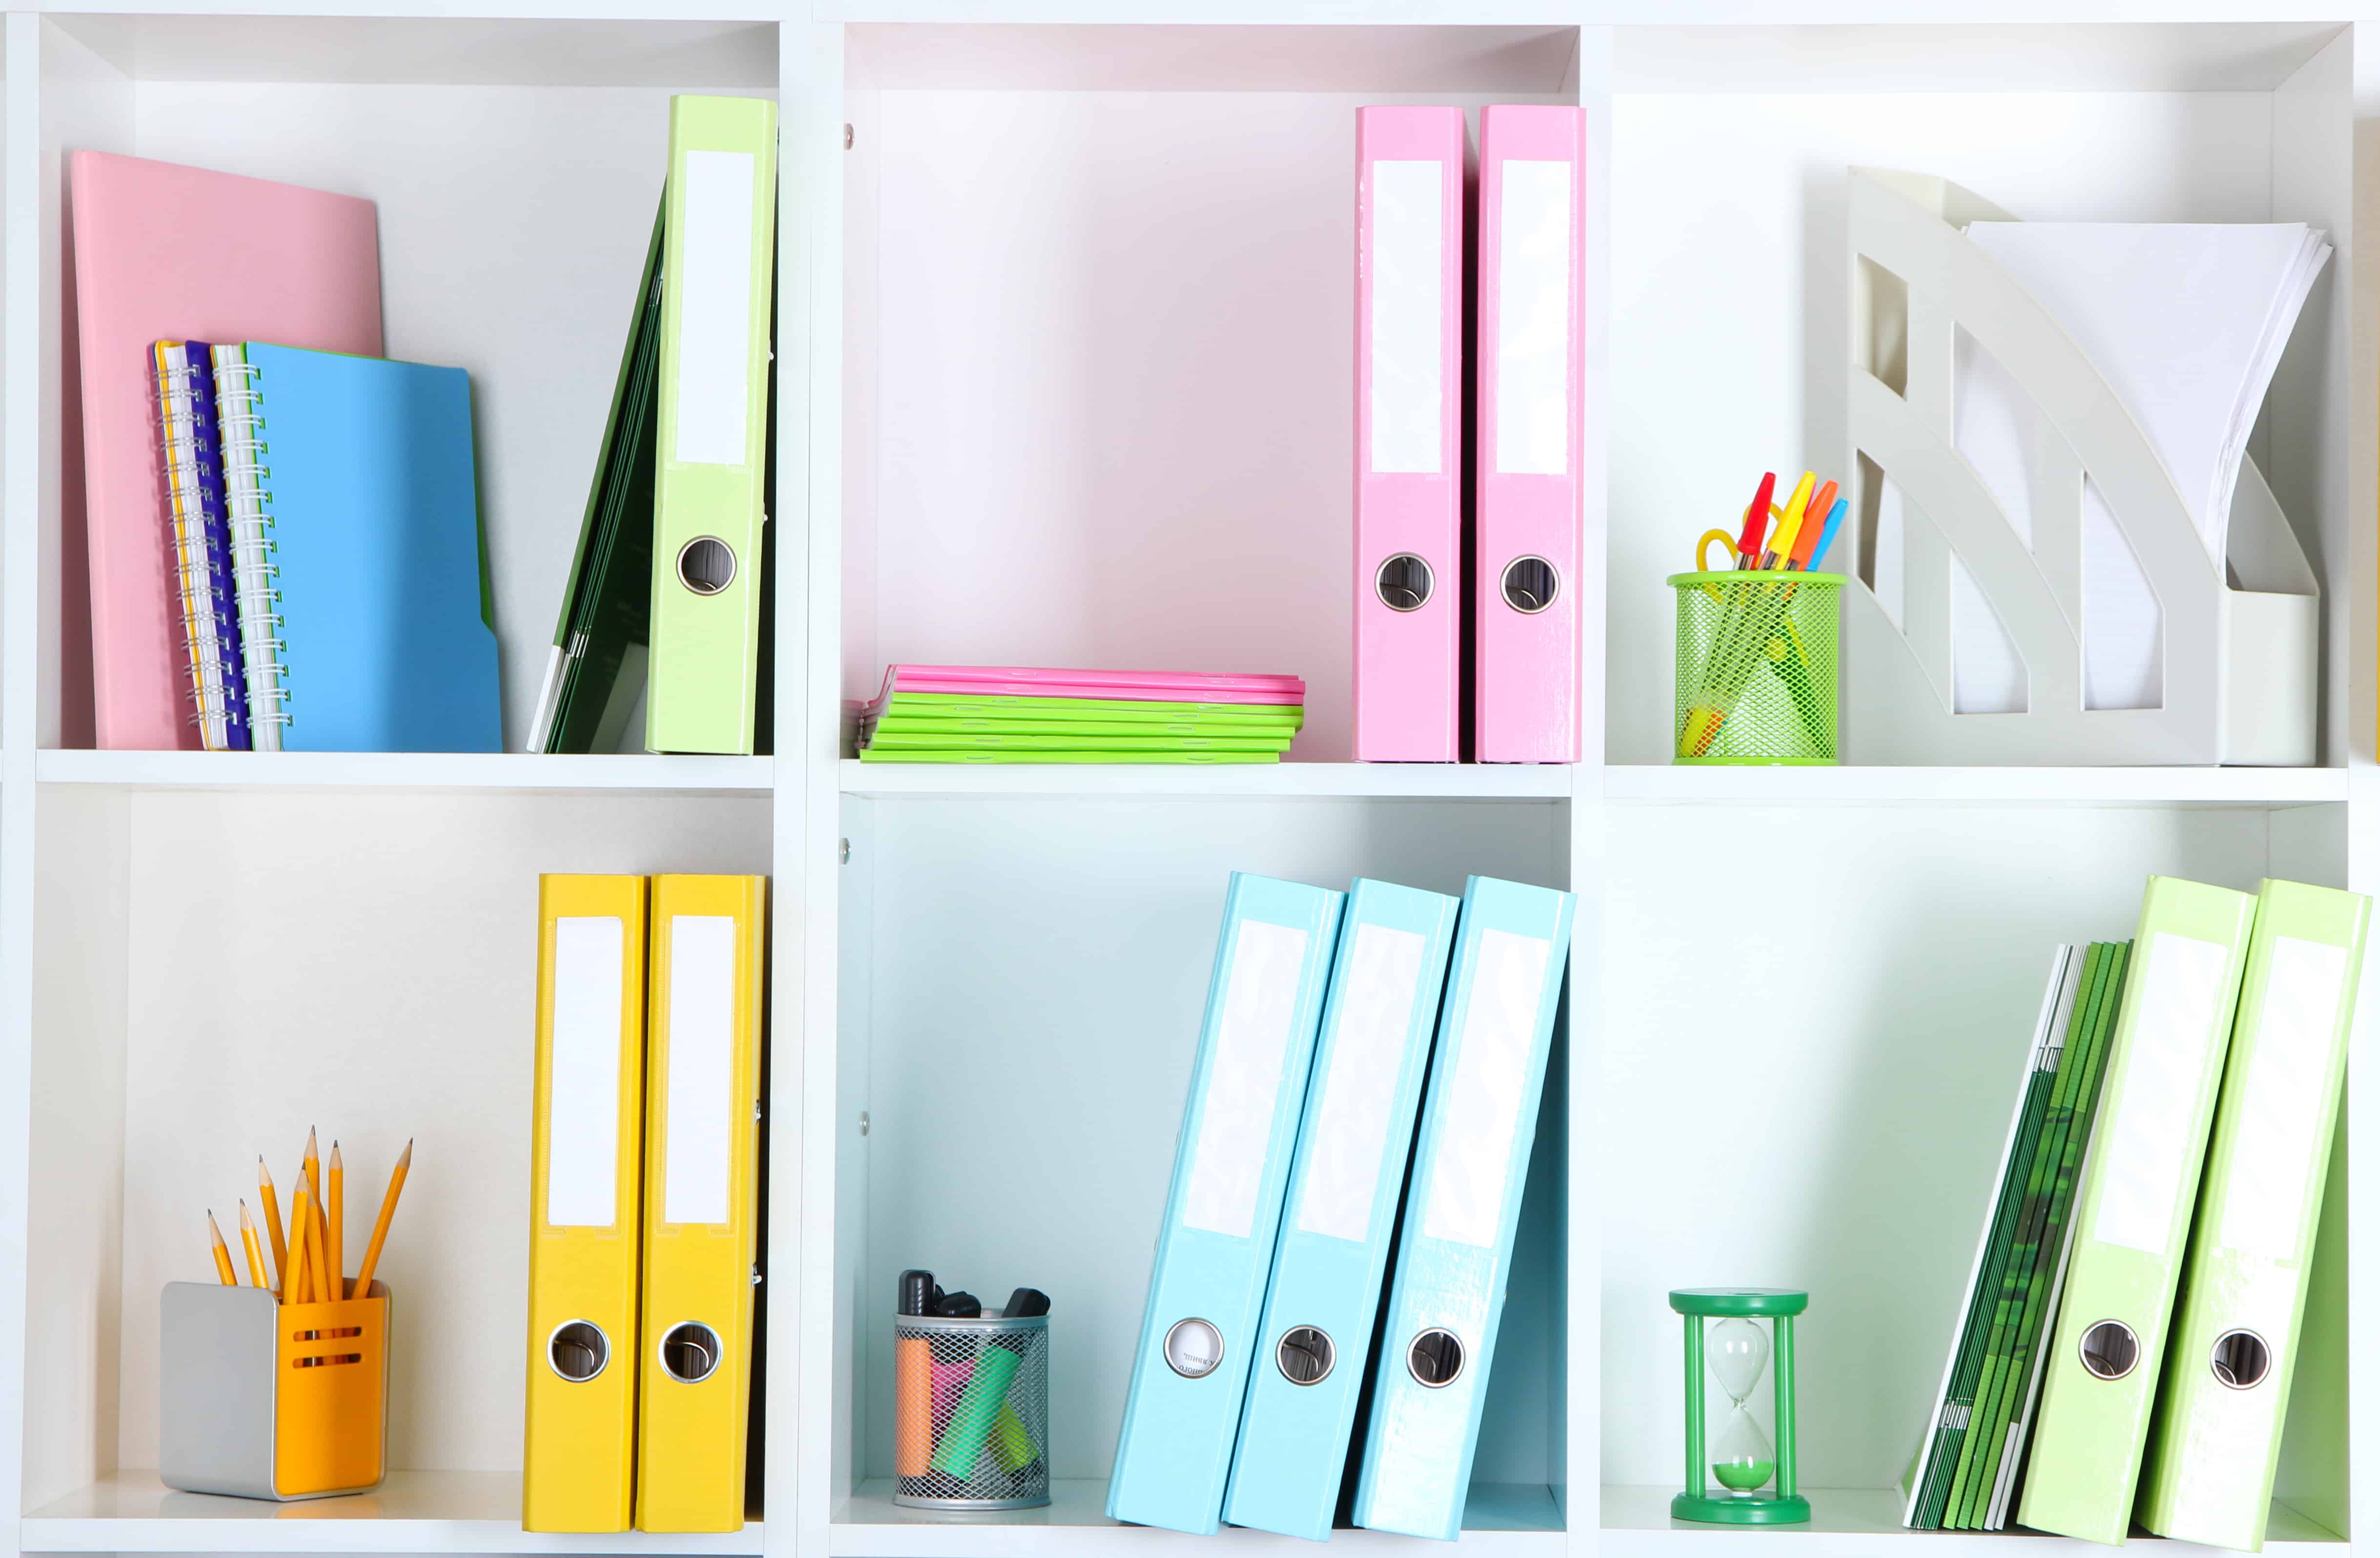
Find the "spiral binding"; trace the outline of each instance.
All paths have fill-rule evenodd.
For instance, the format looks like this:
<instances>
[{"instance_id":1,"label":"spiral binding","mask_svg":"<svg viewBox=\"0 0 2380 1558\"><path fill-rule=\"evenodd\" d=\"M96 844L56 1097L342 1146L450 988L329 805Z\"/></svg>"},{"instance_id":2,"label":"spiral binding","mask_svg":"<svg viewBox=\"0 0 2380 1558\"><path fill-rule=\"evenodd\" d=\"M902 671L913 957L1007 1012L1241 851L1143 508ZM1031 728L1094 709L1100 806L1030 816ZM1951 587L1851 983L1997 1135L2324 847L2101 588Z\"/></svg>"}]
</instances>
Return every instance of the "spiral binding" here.
<instances>
[{"instance_id":1,"label":"spiral binding","mask_svg":"<svg viewBox=\"0 0 2380 1558\"><path fill-rule=\"evenodd\" d=\"M188 720L200 728L203 745L212 750L225 748L227 710L208 697L209 690L225 688L225 669L215 614L225 606L216 592L206 566L202 519L194 516L201 487L193 428L195 394L193 372L187 365L174 370L154 362L163 423L164 467L167 471L179 605L177 615L192 679L188 700L195 706Z\"/></svg>"},{"instance_id":2,"label":"spiral binding","mask_svg":"<svg viewBox=\"0 0 2380 1558\"><path fill-rule=\"evenodd\" d=\"M258 749L278 749L280 727L290 724L280 598L270 481L259 368L218 354L214 363L227 503L233 542L233 571L249 673L250 716Z\"/></svg>"}]
</instances>

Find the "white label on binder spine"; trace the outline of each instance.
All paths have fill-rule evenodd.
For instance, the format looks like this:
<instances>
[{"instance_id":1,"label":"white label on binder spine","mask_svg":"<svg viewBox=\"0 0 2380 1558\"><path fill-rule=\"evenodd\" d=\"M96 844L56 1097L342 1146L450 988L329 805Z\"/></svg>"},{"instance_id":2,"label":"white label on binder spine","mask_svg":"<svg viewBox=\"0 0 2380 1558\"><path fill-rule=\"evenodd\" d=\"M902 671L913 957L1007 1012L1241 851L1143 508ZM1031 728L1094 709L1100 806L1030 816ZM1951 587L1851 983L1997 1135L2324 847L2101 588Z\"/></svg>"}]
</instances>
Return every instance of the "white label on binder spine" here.
<instances>
[{"instance_id":1,"label":"white label on binder spine","mask_svg":"<svg viewBox=\"0 0 2380 1558\"><path fill-rule=\"evenodd\" d=\"M2297 1259L2301 1229L2310 1211L2308 1190L2325 1121L2321 1118L2348 963L2347 948L2277 935L2272 946L2260 1019L2256 1024L2238 1127L2231 1140L2229 1185L2222 1214L2220 1243L2229 1248L2279 1261Z\"/></svg>"},{"instance_id":2,"label":"white label on binder spine","mask_svg":"<svg viewBox=\"0 0 2380 1558\"><path fill-rule=\"evenodd\" d=\"M1508 1189L1518 1169L1512 1163L1551 948L1550 941L1491 929L1480 932L1474 973L1464 1009L1450 1092L1437 1126L1435 1161L1422 1231L1427 1236L1492 1249L1498 1245Z\"/></svg>"},{"instance_id":3,"label":"white label on binder spine","mask_svg":"<svg viewBox=\"0 0 2380 1558\"><path fill-rule=\"evenodd\" d=\"M733 1081L735 920L728 916L673 916L671 922L663 1222L674 1223L722 1224L730 1222L730 1180L735 1106Z\"/></svg>"},{"instance_id":4,"label":"white label on binder spine","mask_svg":"<svg viewBox=\"0 0 2380 1558\"><path fill-rule=\"evenodd\" d=\"M1497 330L1496 468L1500 474L1564 475L1568 469L1570 314L1572 164L1563 161L1514 160L1502 163Z\"/></svg>"},{"instance_id":5,"label":"white label on binder spine","mask_svg":"<svg viewBox=\"0 0 2380 1558\"><path fill-rule=\"evenodd\" d=\"M1439 474L1443 456L1444 167L1437 161L1379 160L1371 168L1369 468L1374 474Z\"/></svg>"},{"instance_id":6,"label":"white label on binder spine","mask_svg":"<svg viewBox=\"0 0 2380 1558\"><path fill-rule=\"evenodd\" d=\"M1344 991L1318 1110L1310 1127L1313 1144L1299 1204L1297 1227L1304 1232L1359 1242L1367 1239L1398 1088L1428 939L1415 932L1367 922L1357 927L1343 977Z\"/></svg>"},{"instance_id":7,"label":"white label on binder spine","mask_svg":"<svg viewBox=\"0 0 2380 1558\"><path fill-rule=\"evenodd\" d=\"M2189 1156L2197 1145L2190 1129L2205 1079L2207 1049L2225 987L2229 951L2224 945L2169 932L2155 933L2140 980L2140 1006L2122 1053L2123 1086L2106 1136L2107 1168L2090 1235L2097 1242L2131 1248L2164 1260L2168 1254Z\"/></svg>"},{"instance_id":8,"label":"white label on binder spine","mask_svg":"<svg viewBox=\"0 0 2380 1558\"><path fill-rule=\"evenodd\" d=\"M625 924L616 917L556 917L552 962L545 1223L551 1226L611 1227L616 1221Z\"/></svg>"},{"instance_id":9,"label":"white label on binder spine","mask_svg":"<svg viewBox=\"0 0 2380 1558\"><path fill-rule=\"evenodd\" d=\"M683 176L685 237L676 286L679 302L674 459L680 463L741 466L747 462L755 164L752 153L698 150L686 152Z\"/></svg>"},{"instance_id":10,"label":"white label on binder spine","mask_svg":"<svg viewBox=\"0 0 2380 1558\"><path fill-rule=\"evenodd\" d=\"M1190 1176L1184 1194L1182 1222L1187 1227L1241 1239L1252 1237L1291 1029L1294 1019L1308 932L1296 928L1245 919L1237 927L1222 1008L1216 1024Z\"/></svg>"}]
</instances>

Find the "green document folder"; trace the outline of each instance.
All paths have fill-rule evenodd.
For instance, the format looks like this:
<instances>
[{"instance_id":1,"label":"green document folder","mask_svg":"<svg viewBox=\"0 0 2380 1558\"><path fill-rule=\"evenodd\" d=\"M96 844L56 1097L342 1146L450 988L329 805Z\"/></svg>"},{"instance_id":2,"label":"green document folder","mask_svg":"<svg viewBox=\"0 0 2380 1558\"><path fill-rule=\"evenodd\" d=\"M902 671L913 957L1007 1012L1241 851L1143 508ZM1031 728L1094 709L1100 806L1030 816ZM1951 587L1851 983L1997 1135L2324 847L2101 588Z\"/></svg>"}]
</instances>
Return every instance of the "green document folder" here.
<instances>
[{"instance_id":1,"label":"green document folder","mask_svg":"<svg viewBox=\"0 0 2380 1558\"><path fill-rule=\"evenodd\" d=\"M2096 973L2096 949L2080 956L2071 946L2058 947L2032 1042L2027 1048L2018 1103L1992 1183L1986 1220L1960 1309L1933 1416L1904 1485L1904 1523L1914 1529L1940 1528L1973 1418L1974 1394L1981 1374L1990 1298L1999 1290L2021 1203L2022 1178L2031 1162L2055 1081L2058 1046Z\"/></svg>"},{"instance_id":2,"label":"green document folder","mask_svg":"<svg viewBox=\"0 0 2380 1558\"><path fill-rule=\"evenodd\" d=\"M1278 753L1286 749L1292 738L1288 733L1244 736L1125 735L1101 729L1093 734L984 734L958 731L918 734L878 730L866 744L865 749L921 749L1105 750L1122 752L1172 751L1231 751Z\"/></svg>"},{"instance_id":3,"label":"green document folder","mask_svg":"<svg viewBox=\"0 0 2380 1558\"><path fill-rule=\"evenodd\" d=\"M1234 725L1282 726L1293 731L1303 727L1303 705L1183 702L1028 696L930 694L894 691L874 716L880 724L933 719L1003 720L1008 719L1080 721L1084 722L1221 724Z\"/></svg>"},{"instance_id":4,"label":"green document folder","mask_svg":"<svg viewBox=\"0 0 2380 1558\"><path fill-rule=\"evenodd\" d=\"M1980 1528L2003 1529L2035 1402L2049 1323L2056 1314L2071 1249L2072 1209L2086 1160L2131 947L2127 943L2101 945L2105 963L2079 1059L2070 1049L2062 1065L2074 1071L2073 1112L2054 1179L2032 1289L2019 1330L1999 1409L2003 1424L1992 1442L1998 1446L1992 1482L1981 1509Z\"/></svg>"},{"instance_id":5,"label":"green document folder","mask_svg":"<svg viewBox=\"0 0 2380 1558\"><path fill-rule=\"evenodd\" d=\"M2370 913L2364 895L2269 879L2263 883L2184 1279L2176 1332L2143 1467L2137 1510L2141 1524L2160 1536L2252 1552L2262 1546L2293 1371Z\"/></svg>"},{"instance_id":6,"label":"green document folder","mask_svg":"<svg viewBox=\"0 0 2380 1558\"><path fill-rule=\"evenodd\" d=\"M665 199L656 217L571 569L528 748L532 752L579 753L617 751L638 697L643 689L651 594L650 576L662 320L660 274L666 213Z\"/></svg>"},{"instance_id":7,"label":"green document folder","mask_svg":"<svg viewBox=\"0 0 2380 1558\"><path fill-rule=\"evenodd\" d=\"M2150 1411L2162 1370L2172 1308L2257 900L2245 894L2171 878L2151 877L2148 882L2080 1209L2077 1239L2047 1365L2019 1518L2036 1529L2110 1544L2121 1543L2129 1528Z\"/></svg>"},{"instance_id":8,"label":"green document folder","mask_svg":"<svg viewBox=\"0 0 2380 1558\"><path fill-rule=\"evenodd\" d=\"M1121 750L959 749L927 749L870 748L858 754L862 762L1014 764L1215 764L1279 762L1279 754L1273 751L1183 750L1124 751Z\"/></svg>"},{"instance_id":9,"label":"green document folder","mask_svg":"<svg viewBox=\"0 0 2380 1558\"><path fill-rule=\"evenodd\" d=\"M978 745L984 737L1019 743L1043 739L1053 745L1099 746L1111 741L1134 745L1172 741L1225 740L1274 749L1287 749L1295 733L1293 727L1220 723L1109 722L1087 720L969 720L892 717L879 721L868 731L866 741L914 745Z\"/></svg>"},{"instance_id":10,"label":"green document folder","mask_svg":"<svg viewBox=\"0 0 2380 1558\"><path fill-rule=\"evenodd\" d=\"M663 237L662 342L646 744L653 751L749 754L753 750L762 596L777 147L777 105L762 98L682 96L672 99L669 179Z\"/></svg>"}]
</instances>

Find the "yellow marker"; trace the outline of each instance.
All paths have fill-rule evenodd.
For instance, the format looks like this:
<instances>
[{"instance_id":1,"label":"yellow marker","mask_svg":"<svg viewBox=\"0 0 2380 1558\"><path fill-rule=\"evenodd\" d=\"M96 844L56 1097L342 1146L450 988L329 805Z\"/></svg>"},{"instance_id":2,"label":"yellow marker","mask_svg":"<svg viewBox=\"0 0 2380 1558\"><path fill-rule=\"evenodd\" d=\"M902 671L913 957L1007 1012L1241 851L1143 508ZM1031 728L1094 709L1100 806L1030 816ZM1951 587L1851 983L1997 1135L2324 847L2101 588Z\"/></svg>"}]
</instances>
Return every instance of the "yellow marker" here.
<instances>
[{"instance_id":1,"label":"yellow marker","mask_svg":"<svg viewBox=\"0 0 2380 1558\"><path fill-rule=\"evenodd\" d=\"M1815 488L1815 472L1805 472L1798 482L1778 522L1767 547L1767 554L1779 559L1779 566L1791 555L1793 542L1805 516L1807 506Z\"/></svg>"},{"instance_id":2,"label":"yellow marker","mask_svg":"<svg viewBox=\"0 0 2380 1558\"><path fill-rule=\"evenodd\" d=\"M262 1253L257 1228L243 1199L240 1202L240 1225L246 1260L251 1286L261 1289L267 1287Z\"/></svg>"},{"instance_id":3,"label":"yellow marker","mask_svg":"<svg viewBox=\"0 0 2380 1558\"><path fill-rule=\"evenodd\" d=\"M286 1284L288 1273L288 1251L278 1205L277 1191L262 1156L259 1155L258 1182L273 1262L274 1286L277 1292Z\"/></svg>"},{"instance_id":4,"label":"yellow marker","mask_svg":"<svg viewBox=\"0 0 2380 1558\"><path fill-rule=\"evenodd\" d=\"M210 1210L207 1214L213 1260L223 1286L238 1286L226 1244Z\"/></svg>"},{"instance_id":5,"label":"yellow marker","mask_svg":"<svg viewBox=\"0 0 2380 1558\"><path fill-rule=\"evenodd\" d=\"M302 1173L293 1190L289 1273L284 1289L284 1303L294 1305L311 1301L309 1249L312 1242L313 1221L305 1181Z\"/></svg>"},{"instance_id":6,"label":"yellow marker","mask_svg":"<svg viewBox=\"0 0 2380 1558\"><path fill-rule=\"evenodd\" d=\"M372 1234L352 1289L358 1296L367 1296L397 1205L402 1187L408 1173L414 1142L409 1139L394 1170Z\"/></svg>"}]
</instances>

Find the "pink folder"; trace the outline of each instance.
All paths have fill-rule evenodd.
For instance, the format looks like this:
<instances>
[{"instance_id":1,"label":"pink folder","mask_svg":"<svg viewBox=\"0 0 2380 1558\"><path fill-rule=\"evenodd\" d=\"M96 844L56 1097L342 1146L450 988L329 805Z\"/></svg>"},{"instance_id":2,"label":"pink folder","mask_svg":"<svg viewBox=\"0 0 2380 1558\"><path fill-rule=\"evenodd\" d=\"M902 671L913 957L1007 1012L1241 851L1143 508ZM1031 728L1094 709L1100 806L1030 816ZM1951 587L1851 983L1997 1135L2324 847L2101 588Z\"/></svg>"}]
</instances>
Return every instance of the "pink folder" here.
<instances>
[{"instance_id":1,"label":"pink folder","mask_svg":"<svg viewBox=\"0 0 2380 1558\"><path fill-rule=\"evenodd\" d=\"M1460 416L1462 399L1466 128L1461 108L1365 107L1357 111L1358 173L1355 401L1354 756L1359 761L1454 761L1460 757L1462 501Z\"/></svg>"},{"instance_id":2,"label":"pink folder","mask_svg":"<svg viewBox=\"0 0 2380 1558\"><path fill-rule=\"evenodd\" d=\"M1579 759L1580 646L1580 402L1583 387L1584 116L1576 107L1501 105L1481 111L1478 302L1475 344L1475 756L1489 762L1572 762Z\"/></svg>"},{"instance_id":3,"label":"pink folder","mask_svg":"<svg viewBox=\"0 0 2380 1558\"><path fill-rule=\"evenodd\" d=\"M382 353L375 208L368 201L153 161L79 150L70 156L71 237L75 262L96 743L101 749L197 749L200 744L176 598L169 585L174 561L158 446L151 349L156 340L255 341L364 356Z\"/></svg>"}]
</instances>

